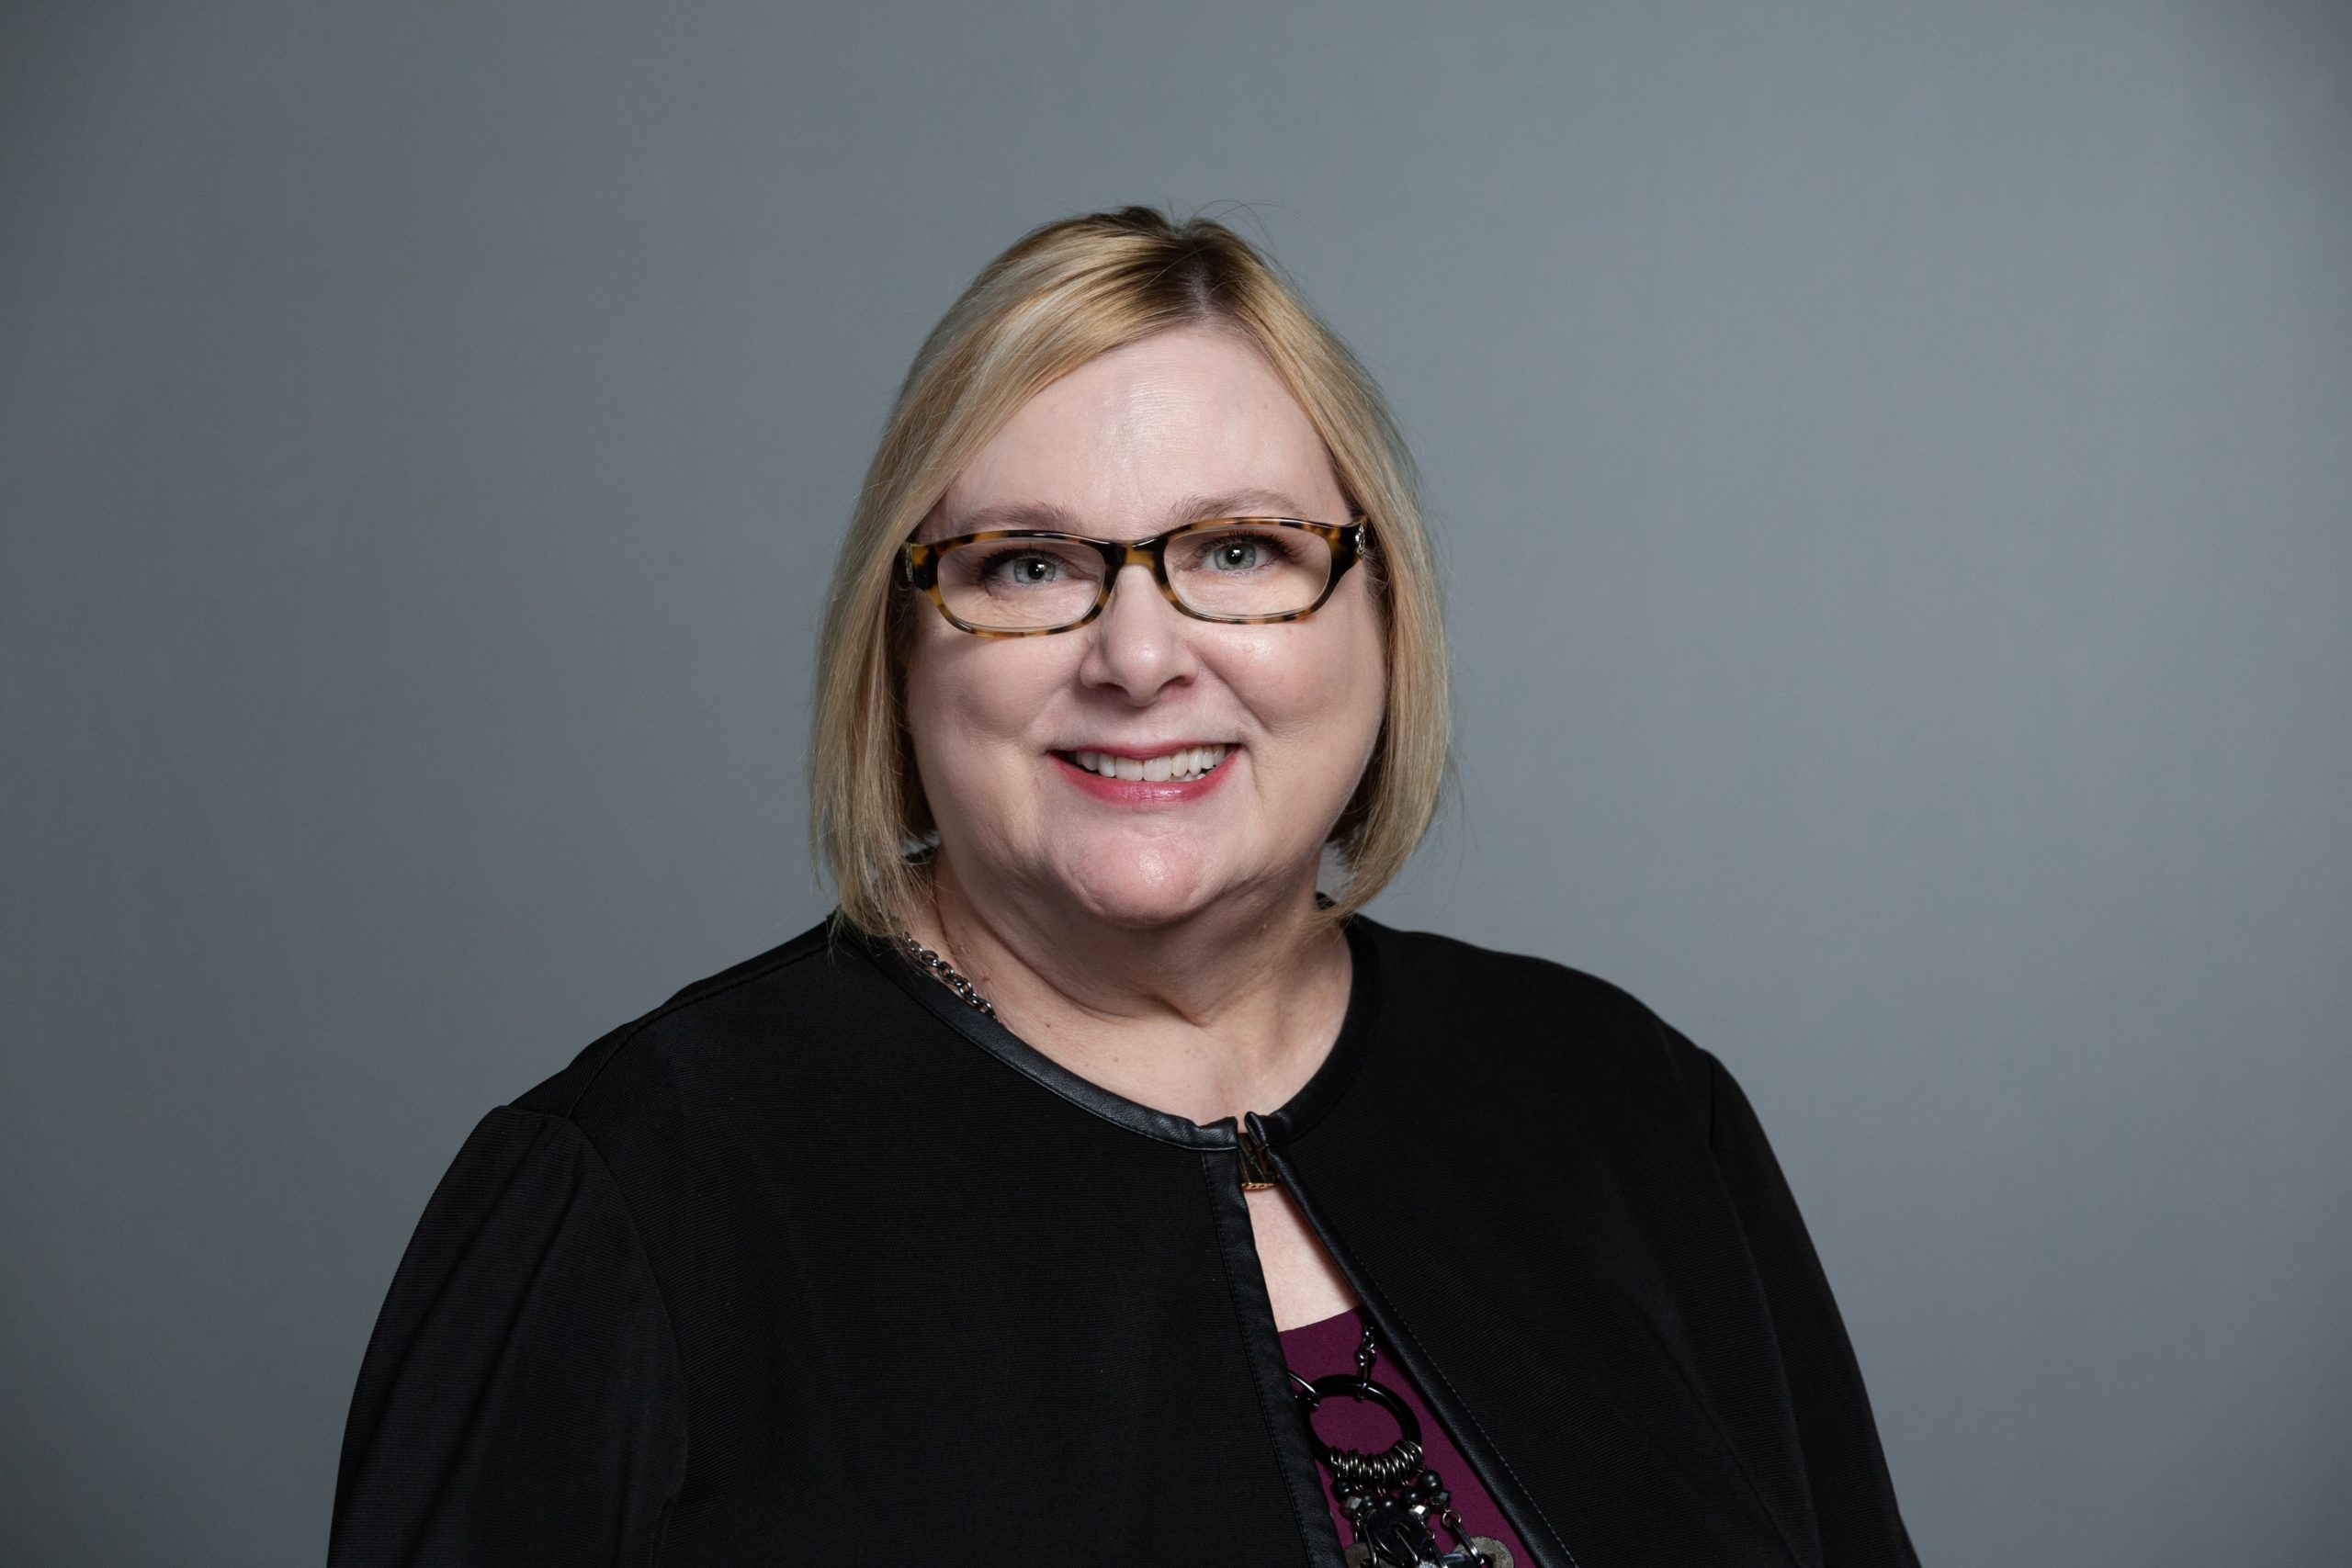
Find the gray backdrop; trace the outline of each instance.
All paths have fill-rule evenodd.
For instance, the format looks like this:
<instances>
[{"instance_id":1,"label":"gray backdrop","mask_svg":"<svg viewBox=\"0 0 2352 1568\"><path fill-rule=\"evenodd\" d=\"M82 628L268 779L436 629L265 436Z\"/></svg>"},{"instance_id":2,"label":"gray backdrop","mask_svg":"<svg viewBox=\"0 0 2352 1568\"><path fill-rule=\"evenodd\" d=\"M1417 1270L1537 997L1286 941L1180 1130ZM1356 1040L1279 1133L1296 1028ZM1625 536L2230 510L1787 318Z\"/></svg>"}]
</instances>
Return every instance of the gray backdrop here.
<instances>
[{"instance_id":1,"label":"gray backdrop","mask_svg":"<svg viewBox=\"0 0 2352 1568\"><path fill-rule=\"evenodd\" d=\"M259 1564L318 1560L353 1373L409 1227L471 1122L616 1022L820 915L801 841L805 694L821 583L888 393L925 328L983 259L1037 220L1127 200L1234 207L1384 378L1425 465L1457 645L1460 786L1442 829L1378 914L1585 966L1630 987L1733 1065L1772 1130L1842 1298L1921 1552L1934 1564L2335 1564L2352 1540L2352 23L2342 9L2252 5L871 5L807 8L18 5L0 20L0 723L6 742L0 1180L0 1559L11 1564Z\"/></svg>"}]
</instances>

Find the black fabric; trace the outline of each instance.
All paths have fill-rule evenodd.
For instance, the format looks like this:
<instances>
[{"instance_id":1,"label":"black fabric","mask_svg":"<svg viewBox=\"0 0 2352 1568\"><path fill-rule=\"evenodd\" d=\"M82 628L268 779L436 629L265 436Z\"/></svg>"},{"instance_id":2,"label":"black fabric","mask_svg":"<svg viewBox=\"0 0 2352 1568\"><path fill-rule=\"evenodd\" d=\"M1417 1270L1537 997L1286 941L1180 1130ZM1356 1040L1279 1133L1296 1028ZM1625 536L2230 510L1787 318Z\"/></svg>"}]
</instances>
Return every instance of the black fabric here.
<instances>
[{"instance_id":1,"label":"black fabric","mask_svg":"<svg viewBox=\"0 0 2352 1568\"><path fill-rule=\"evenodd\" d=\"M344 1448L329 1558L334 1564L731 1564L791 1561L1340 1564L1340 1547L1295 1417L1240 1189L1234 1122L1201 1126L1122 1100L1057 1066L880 944L818 931L684 992L480 1125L433 1199L396 1276L361 1371ZM1913 1564L1857 1368L1805 1231L1752 1111L1722 1066L1623 993L1571 969L1352 920L1356 986L1339 1043L1298 1097L1256 1123L1310 1222L1544 1568Z\"/></svg>"}]
</instances>

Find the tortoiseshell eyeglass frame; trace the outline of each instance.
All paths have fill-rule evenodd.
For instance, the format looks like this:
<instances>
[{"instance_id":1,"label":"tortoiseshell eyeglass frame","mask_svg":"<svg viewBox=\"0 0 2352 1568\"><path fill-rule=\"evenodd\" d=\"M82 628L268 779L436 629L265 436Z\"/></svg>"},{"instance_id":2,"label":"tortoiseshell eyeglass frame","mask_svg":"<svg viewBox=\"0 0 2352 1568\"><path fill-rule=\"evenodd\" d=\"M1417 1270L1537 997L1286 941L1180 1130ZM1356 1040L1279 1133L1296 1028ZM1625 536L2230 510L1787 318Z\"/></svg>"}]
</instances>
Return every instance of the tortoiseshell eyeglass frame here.
<instances>
[{"instance_id":1,"label":"tortoiseshell eyeglass frame","mask_svg":"<svg viewBox=\"0 0 2352 1568\"><path fill-rule=\"evenodd\" d=\"M1148 568L1164 598L1182 615L1203 621L1234 625L1274 624L1304 619L1326 604L1347 571L1362 558L1368 541L1369 518L1357 513L1348 524L1338 525L1283 517L1243 516L1200 520L1139 540L1111 540L1046 530L1015 529L981 531L928 543L909 539L903 547L902 568L909 585L926 595L950 625L972 635L993 637L1022 637L1054 635L1081 627L1098 617L1106 607L1120 574L1129 564ZM1313 603L1295 610L1268 615L1224 615L1201 612L1182 604L1166 572L1165 557L1169 542L1189 534L1237 525L1272 526L1301 530L1321 537L1331 551L1329 579ZM1082 615L1062 624L1037 627L1002 627L979 625L961 619L948 608L937 577L941 557L958 548L997 540L1050 540L1089 547L1099 553L1106 568L1094 603Z\"/></svg>"}]
</instances>

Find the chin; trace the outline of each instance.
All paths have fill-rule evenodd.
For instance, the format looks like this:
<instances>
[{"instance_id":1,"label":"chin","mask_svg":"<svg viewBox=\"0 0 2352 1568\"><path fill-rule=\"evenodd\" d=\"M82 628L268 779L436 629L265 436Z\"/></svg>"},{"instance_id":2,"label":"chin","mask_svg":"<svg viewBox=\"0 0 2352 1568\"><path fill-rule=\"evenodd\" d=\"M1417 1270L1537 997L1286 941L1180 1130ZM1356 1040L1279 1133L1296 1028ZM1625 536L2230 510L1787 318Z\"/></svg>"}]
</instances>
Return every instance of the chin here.
<instances>
[{"instance_id":1,"label":"chin","mask_svg":"<svg viewBox=\"0 0 2352 1568\"><path fill-rule=\"evenodd\" d=\"M1067 870L1063 882L1093 917L1110 925L1146 930L1177 923L1210 907L1227 890L1232 880L1203 857L1177 852L1170 845L1111 845Z\"/></svg>"}]
</instances>

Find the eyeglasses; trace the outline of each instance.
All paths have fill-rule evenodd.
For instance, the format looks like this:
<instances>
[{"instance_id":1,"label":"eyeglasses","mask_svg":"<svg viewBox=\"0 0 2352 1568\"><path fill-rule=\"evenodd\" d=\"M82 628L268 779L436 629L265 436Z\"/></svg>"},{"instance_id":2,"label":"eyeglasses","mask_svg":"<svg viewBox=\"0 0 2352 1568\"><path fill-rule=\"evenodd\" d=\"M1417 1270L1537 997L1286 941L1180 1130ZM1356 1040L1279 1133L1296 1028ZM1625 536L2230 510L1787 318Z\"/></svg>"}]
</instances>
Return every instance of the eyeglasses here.
<instances>
[{"instance_id":1,"label":"eyeglasses","mask_svg":"<svg viewBox=\"0 0 2352 1568\"><path fill-rule=\"evenodd\" d=\"M1359 514L1350 524L1335 525L1284 518L1243 517L1197 521L1141 540L1123 541L1039 530L992 530L904 547L903 566L908 583L930 597L945 619L965 632L991 637L1036 637L1072 630L1096 618L1108 604L1117 577L1129 565L1148 567L1163 595L1182 613L1200 620L1230 624L1261 624L1302 619L1321 606L1367 547L1369 521Z\"/></svg>"}]
</instances>

